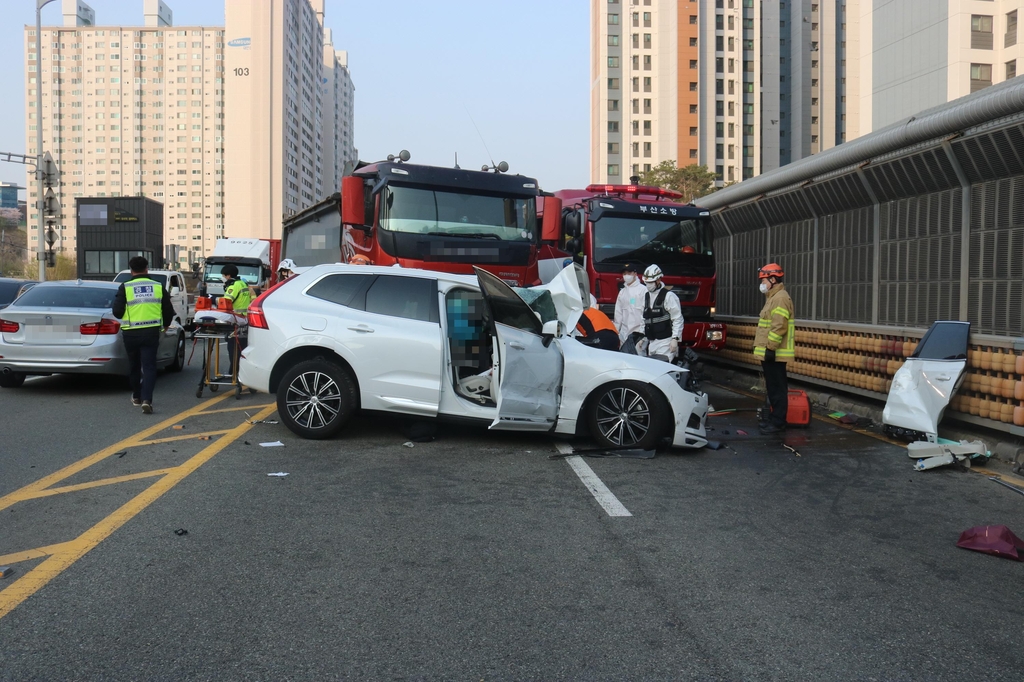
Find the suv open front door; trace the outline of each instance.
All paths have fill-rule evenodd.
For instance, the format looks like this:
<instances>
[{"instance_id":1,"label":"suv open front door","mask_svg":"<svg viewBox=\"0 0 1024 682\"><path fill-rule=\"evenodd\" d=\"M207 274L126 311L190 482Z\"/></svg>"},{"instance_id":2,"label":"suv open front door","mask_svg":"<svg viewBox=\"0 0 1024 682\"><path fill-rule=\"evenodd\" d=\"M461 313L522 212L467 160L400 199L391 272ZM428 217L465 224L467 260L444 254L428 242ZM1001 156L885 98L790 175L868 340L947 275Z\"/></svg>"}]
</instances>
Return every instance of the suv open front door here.
<instances>
[{"instance_id":1,"label":"suv open front door","mask_svg":"<svg viewBox=\"0 0 1024 682\"><path fill-rule=\"evenodd\" d=\"M494 338L494 366L493 379L497 388L492 391L497 407L497 416L489 428L507 430L548 431L553 428L557 419L563 370L563 359L559 345L543 335L541 322L530 307L504 282L488 272L475 268L488 314L490 331Z\"/></svg>"}]
</instances>

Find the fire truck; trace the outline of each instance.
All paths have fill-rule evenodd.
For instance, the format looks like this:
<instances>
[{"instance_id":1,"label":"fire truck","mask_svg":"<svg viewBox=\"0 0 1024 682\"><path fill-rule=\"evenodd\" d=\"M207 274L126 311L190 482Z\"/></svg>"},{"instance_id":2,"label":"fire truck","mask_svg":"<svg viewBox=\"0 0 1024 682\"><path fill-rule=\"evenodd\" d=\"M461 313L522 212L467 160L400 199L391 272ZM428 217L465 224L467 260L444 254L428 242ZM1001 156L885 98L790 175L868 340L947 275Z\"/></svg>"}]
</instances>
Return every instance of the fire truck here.
<instances>
[{"instance_id":1,"label":"fire truck","mask_svg":"<svg viewBox=\"0 0 1024 682\"><path fill-rule=\"evenodd\" d=\"M583 190L561 190L554 194L563 203L561 245L566 258L571 258L583 266L589 277L591 291L603 311L611 317L619 290L623 286L621 273L624 264L633 264L641 275L647 265L656 264L663 270L665 285L677 294L684 314L683 345L698 350L717 350L725 346L726 329L724 324L714 322L716 294L716 273L713 246L713 234L709 211L691 204L678 203L682 195L674 191L648 186L591 184Z\"/></svg>"},{"instance_id":2,"label":"fire truck","mask_svg":"<svg viewBox=\"0 0 1024 682\"><path fill-rule=\"evenodd\" d=\"M542 240L558 241L560 233L561 201L551 195L543 196L535 179L506 173L507 164L483 171L409 164L407 151L386 161L362 165L342 179L341 192L284 224L284 255L301 268L325 262L345 262L427 269L455 273L472 274L474 265L490 271L514 287L540 284L537 261ZM336 206L341 222L324 221L326 211ZM538 211L548 216L543 223L538 218Z\"/></svg>"}]
</instances>

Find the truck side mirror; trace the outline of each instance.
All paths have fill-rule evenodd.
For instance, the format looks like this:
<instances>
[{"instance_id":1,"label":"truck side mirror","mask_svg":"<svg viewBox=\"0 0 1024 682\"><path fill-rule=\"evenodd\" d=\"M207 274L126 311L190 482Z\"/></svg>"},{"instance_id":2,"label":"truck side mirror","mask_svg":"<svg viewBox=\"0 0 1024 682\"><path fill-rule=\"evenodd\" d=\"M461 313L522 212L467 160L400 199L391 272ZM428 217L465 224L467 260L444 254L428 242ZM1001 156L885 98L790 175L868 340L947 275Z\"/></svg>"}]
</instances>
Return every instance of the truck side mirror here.
<instances>
[{"instance_id":1,"label":"truck side mirror","mask_svg":"<svg viewBox=\"0 0 1024 682\"><path fill-rule=\"evenodd\" d=\"M556 197L545 196L541 198L543 208L542 241L555 243L559 241L561 234L561 228L560 223L562 212L562 200Z\"/></svg>"},{"instance_id":2,"label":"truck side mirror","mask_svg":"<svg viewBox=\"0 0 1024 682\"><path fill-rule=\"evenodd\" d=\"M349 224L363 228L365 219L364 210L364 184L362 178L355 176L347 176L342 179L341 203L339 208L343 224Z\"/></svg>"},{"instance_id":3,"label":"truck side mirror","mask_svg":"<svg viewBox=\"0 0 1024 682\"><path fill-rule=\"evenodd\" d=\"M569 253L573 255L577 254L581 249L581 242L577 239L573 238L566 241L565 250Z\"/></svg>"},{"instance_id":4,"label":"truck side mirror","mask_svg":"<svg viewBox=\"0 0 1024 682\"><path fill-rule=\"evenodd\" d=\"M579 237L581 229L581 215L579 211L568 209L564 212L563 223L563 230L566 237L573 238Z\"/></svg>"}]
</instances>

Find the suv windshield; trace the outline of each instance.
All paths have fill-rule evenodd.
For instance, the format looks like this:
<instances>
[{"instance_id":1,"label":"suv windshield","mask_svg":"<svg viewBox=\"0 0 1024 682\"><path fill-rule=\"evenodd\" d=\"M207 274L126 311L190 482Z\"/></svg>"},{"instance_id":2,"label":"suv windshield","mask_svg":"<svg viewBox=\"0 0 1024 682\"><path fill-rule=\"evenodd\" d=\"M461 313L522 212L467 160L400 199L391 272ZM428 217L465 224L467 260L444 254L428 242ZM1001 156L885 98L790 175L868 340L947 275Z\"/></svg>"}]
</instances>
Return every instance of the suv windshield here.
<instances>
[{"instance_id":1,"label":"suv windshield","mask_svg":"<svg viewBox=\"0 0 1024 682\"><path fill-rule=\"evenodd\" d=\"M473 194L466 194L389 185L383 190L380 226L389 231L418 234L524 242L534 242L536 237L536 206L534 198L514 198Z\"/></svg>"},{"instance_id":2,"label":"suv windshield","mask_svg":"<svg viewBox=\"0 0 1024 682\"><path fill-rule=\"evenodd\" d=\"M672 265L705 265L713 254L712 237L707 219L664 220L650 217L604 215L593 225L593 256L596 263L617 263L636 262L648 264L656 263L663 268Z\"/></svg>"}]
</instances>

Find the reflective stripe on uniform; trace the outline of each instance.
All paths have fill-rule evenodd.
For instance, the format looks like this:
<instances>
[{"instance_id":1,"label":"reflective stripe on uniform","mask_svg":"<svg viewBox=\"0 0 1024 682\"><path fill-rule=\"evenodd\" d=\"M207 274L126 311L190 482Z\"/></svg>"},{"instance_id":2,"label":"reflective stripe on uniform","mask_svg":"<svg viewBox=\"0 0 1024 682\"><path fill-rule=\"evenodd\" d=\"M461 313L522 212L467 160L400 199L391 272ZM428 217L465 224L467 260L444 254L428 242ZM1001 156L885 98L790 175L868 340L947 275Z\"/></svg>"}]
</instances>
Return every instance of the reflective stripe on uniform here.
<instances>
[{"instance_id":1,"label":"reflective stripe on uniform","mask_svg":"<svg viewBox=\"0 0 1024 682\"><path fill-rule=\"evenodd\" d=\"M783 316L787 319L790 319L790 314L785 308L781 307L775 307L771 312L772 315L779 314Z\"/></svg>"},{"instance_id":2,"label":"reflective stripe on uniform","mask_svg":"<svg viewBox=\"0 0 1024 682\"><path fill-rule=\"evenodd\" d=\"M153 280L143 278L128 281L124 283L126 302L125 316L122 320L122 327L126 329L136 329L163 326L163 313L162 306L163 288L161 284Z\"/></svg>"},{"instance_id":3,"label":"reflective stripe on uniform","mask_svg":"<svg viewBox=\"0 0 1024 682\"><path fill-rule=\"evenodd\" d=\"M771 341L778 343L782 341L783 337L773 332L769 332L768 337Z\"/></svg>"}]
</instances>

